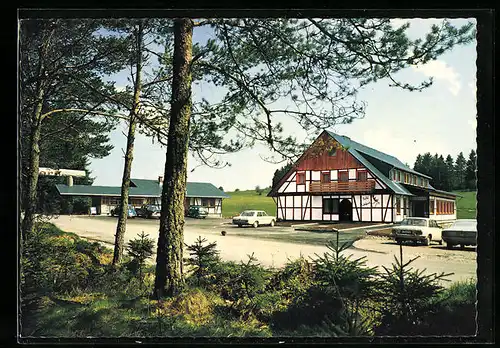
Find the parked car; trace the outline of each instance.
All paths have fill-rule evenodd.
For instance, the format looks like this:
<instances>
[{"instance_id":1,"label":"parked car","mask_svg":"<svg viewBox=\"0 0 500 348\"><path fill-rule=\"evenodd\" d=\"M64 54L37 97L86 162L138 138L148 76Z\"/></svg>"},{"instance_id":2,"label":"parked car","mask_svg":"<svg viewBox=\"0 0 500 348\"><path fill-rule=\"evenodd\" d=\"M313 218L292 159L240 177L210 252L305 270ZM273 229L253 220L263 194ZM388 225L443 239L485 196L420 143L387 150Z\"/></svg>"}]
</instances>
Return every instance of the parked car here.
<instances>
[{"instance_id":1,"label":"parked car","mask_svg":"<svg viewBox=\"0 0 500 348\"><path fill-rule=\"evenodd\" d=\"M410 217L404 219L401 224L393 227L392 230L392 236L396 242L400 243L404 241L413 241L415 244L421 242L425 245L429 245L433 241L437 241L441 246L442 242L442 229L438 225L436 221L428 218Z\"/></svg>"},{"instance_id":2,"label":"parked car","mask_svg":"<svg viewBox=\"0 0 500 348\"><path fill-rule=\"evenodd\" d=\"M477 245L476 239L477 237L477 219L457 219L451 226L447 228L442 230L442 238L446 243L448 248L450 249L458 244L462 248L467 245L471 245L473 246Z\"/></svg>"},{"instance_id":3,"label":"parked car","mask_svg":"<svg viewBox=\"0 0 500 348\"><path fill-rule=\"evenodd\" d=\"M131 205L129 203L127 211L129 219L130 218L135 218L137 215L135 208ZM112 216L118 216L120 211L120 207L117 207L113 209L110 212Z\"/></svg>"},{"instance_id":4,"label":"parked car","mask_svg":"<svg viewBox=\"0 0 500 348\"><path fill-rule=\"evenodd\" d=\"M265 211L257 210L246 210L241 213L237 216L233 217L232 223L238 225L239 228L245 225L250 225L256 228L260 225L270 225L272 228L274 225L277 217L268 215Z\"/></svg>"},{"instance_id":5,"label":"parked car","mask_svg":"<svg viewBox=\"0 0 500 348\"><path fill-rule=\"evenodd\" d=\"M139 208L136 210L137 214L138 217L149 218L159 218L161 213L161 206L159 205L154 205L150 204L148 205L144 205Z\"/></svg>"},{"instance_id":6,"label":"parked car","mask_svg":"<svg viewBox=\"0 0 500 348\"><path fill-rule=\"evenodd\" d=\"M189 207L187 214L188 217L197 218L206 218L208 215L208 209L205 207L197 205L194 205Z\"/></svg>"}]
</instances>

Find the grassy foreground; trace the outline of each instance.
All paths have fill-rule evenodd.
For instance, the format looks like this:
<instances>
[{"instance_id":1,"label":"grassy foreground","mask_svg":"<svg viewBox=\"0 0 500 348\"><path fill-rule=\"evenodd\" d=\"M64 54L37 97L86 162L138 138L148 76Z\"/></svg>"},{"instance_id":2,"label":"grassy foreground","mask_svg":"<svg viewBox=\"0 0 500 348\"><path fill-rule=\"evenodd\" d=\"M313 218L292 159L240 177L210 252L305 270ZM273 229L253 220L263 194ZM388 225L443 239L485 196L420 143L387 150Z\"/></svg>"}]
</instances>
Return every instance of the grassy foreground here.
<instances>
[{"instance_id":1,"label":"grassy foreground","mask_svg":"<svg viewBox=\"0 0 500 348\"><path fill-rule=\"evenodd\" d=\"M98 244L86 241L73 234L64 232L51 224L44 224L35 231L24 244L21 262L21 337L55 337L84 339L90 337L246 337L320 336L393 335L473 335L475 328L475 284L471 282L456 283L447 290L434 285L434 281L416 274L408 274L407 290L399 294L397 276L406 272L392 271L384 276L366 267L362 261L342 257L335 250L312 261L304 259L291 260L283 269L272 269L261 267L255 259L239 263L221 261L216 254L216 246L198 244L198 258L191 256L184 269L186 280L184 287L178 295L160 300L151 298L155 268L146 266L138 273L134 259L126 258L121 266L116 269L111 268L112 251ZM352 313L354 306L345 307L345 303L358 303L360 310ZM350 318L354 315L358 324L352 325ZM412 308L412 313L402 310L408 307ZM193 245L187 248L193 252Z\"/></svg>"}]
</instances>

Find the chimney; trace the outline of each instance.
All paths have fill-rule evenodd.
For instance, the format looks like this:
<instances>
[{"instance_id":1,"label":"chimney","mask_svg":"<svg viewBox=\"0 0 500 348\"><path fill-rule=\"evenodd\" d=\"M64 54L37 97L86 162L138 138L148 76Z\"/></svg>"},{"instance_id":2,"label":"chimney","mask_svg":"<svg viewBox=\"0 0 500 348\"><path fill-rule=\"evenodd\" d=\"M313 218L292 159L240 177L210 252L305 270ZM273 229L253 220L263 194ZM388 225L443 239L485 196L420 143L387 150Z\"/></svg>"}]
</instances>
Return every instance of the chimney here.
<instances>
[{"instance_id":1,"label":"chimney","mask_svg":"<svg viewBox=\"0 0 500 348\"><path fill-rule=\"evenodd\" d=\"M161 185L163 184L163 176L158 176L158 184Z\"/></svg>"},{"instance_id":2,"label":"chimney","mask_svg":"<svg viewBox=\"0 0 500 348\"><path fill-rule=\"evenodd\" d=\"M69 186L73 186L73 178L72 176L68 176L67 179L67 185Z\"/></svg>"}]
</instances>

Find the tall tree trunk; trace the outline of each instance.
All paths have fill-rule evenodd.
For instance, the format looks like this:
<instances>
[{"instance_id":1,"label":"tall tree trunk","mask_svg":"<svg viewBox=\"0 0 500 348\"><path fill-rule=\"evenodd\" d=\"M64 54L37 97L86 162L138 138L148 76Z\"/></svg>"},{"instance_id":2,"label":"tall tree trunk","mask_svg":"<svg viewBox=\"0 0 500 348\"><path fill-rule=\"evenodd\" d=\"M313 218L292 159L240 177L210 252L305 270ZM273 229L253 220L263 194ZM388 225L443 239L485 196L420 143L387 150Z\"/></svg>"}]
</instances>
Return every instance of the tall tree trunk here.
<instances>
[{"instance_id":1,"label":"tall tree trunk","mask_svg":"<svg viewBox=\"0 0 500 348\"><path fill-rule=\"evenodd\" d=\"M162 204L157 254L154 295L159 297L175 295L183 281L182 269L183 247L184 208L184 202L186 190L188 143L189 139L189 123L191 112L191 83L192 79L190 67L192 56L192 43L193 23L191 19L175 19L174 28L174 50L171 111L162 196Z\"/></svg>"},{"instance_id":2,"label":"tall tree trunk","mask_svg":"<svg viewBox=\"0 0 500 348\"><path fill-rule=\"evenodd\" d=\"M51 37L55 29L54 27L41 29L47 33L43 40L40 48L39 59L37 70L37 74L38 80L36 90L36 103L33 112L30 129L29 155L27 173L25 183L23 202L24 217L21 226L22 241L26 239L27 235L33 231L34 217L36 210L36 198L39 170L40 149L39 145L41 134L42 119L41 118L43 107L43 100L45 95L44 82L45 66L44 64L50 44Z\"/></svg>"},{"instance_id":3,"label":"tall tree trunk","mask_svg":"<svg viewBox=\"0 0 500 348\"><path fill-rule=\"evenodd\" d=\"M134 84L134 99L132 108L130 114L129 127L127 137L127 143L121 189L121 196L118 221L116 231L115 238L113 262L112 263L114 267L121 262L123 254L124 244L124 236L126 229L126 222L128 215L128 206L130 182L131 168L133 160L133 156L136 126L137 122L137 114L139 110L141 87L142 60L143 28L143 23L139 22L136 35L136 78Z\"/></svg>"}]
</instances>

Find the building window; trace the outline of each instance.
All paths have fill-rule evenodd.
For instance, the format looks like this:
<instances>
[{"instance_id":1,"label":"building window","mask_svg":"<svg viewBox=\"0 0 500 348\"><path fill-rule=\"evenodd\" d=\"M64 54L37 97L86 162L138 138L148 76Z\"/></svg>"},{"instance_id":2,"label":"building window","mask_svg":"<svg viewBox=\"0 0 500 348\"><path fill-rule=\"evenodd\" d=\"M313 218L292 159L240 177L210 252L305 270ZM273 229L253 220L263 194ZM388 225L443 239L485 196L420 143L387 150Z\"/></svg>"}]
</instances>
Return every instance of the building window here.
<instances>
[{"instance_id":1,"label":"building window","mask_svg":"<svg viewBox=\"0 0 500 348\"><path fill-rule=\"evenodd\" d=\"M365 171L358 171L357 174L357 180L360 181L367 181L367 172Z\"/></svg>"},{"instance_id":2,"label":"building window","mask_svg":"<svg viewBox=\"0 0 500 348\"><path fill-rule=\"evenodd\" d=\"M347 182L349 181L348 172L349 171L340 171L339 174L339 182Z\"/></svg>"},{"instance_id":3,"label":"building window","mask_svg":"<svg viewBox=\"0 0 500 348\"><path fill-rule=\"evenodd\" d=\"M429 205L430 214L434 214L434 200L430 200Z\"/></svg>"},{"instance_id":4,"label":"building window","mask_svg":"<svg viewBox=\"0 0 500 348\"><path fill-rule=\"evenodd\" d=\"M201 202L201 206L210 208L211 207L215 207L215 199L211 198L202 198Z\"/></svg>"},{"instance_id":5,"label":"building window","mask_svg":"<svg viewBox=\"0 0 500 348\"><path fill-rule=\"evenodd\" d=\"M338 214L339 210L339 199L324 198L323 201L323 214Z\"/></svg>"},{"instance_id":6,"label":"building window","mask_svg":"<svg viewBox=\"0 0 500 348\"><path fill-rule=\"evenodd\" d=\"M401 199L398 197L396 200L396 211L397 215L400 215L401 211Z\"/></svg>"},{"instance_id":7,"label":"building window","mask_svg":"<svg viewBox=\"0 0 500 348\"><path fill-rule=\"evenodd\" d=\"M409 176L406 172L405 175L405 183L409 183Z\"/></svg>"},{"instance_id":8,"label":"building window","mask_svg":"<svg viewBox=\"0 0 500 348\"><path fill-rule=\"evenodd\" d=\"M296 179L296 183L299 184L305 184L305 172L297 172Z\"/></svg>"},{"instance_id":9,"label":"building window","mask_svg":"<svg viewBox=\"0 0 500 348\"><path fill-rule=\"evenodd\" d=\"M322 172L321 175L321 183L330 183L331 181L330 173L329 171L327 172Z\"/></svg>"},{"instance_id":10,"label":"building window","mask_svg":"<svg viewBox=\"0 0 500 348\"><path fill-rule=\"evenodd\" d=\"M398 170L397 173L397 181L399 181L400 183L401 179L401 174Z\"/></svg>"},{"instance_id":11,"label":"building window","mask_svg":"<svg viewBox=\"0 0 500 348\"><path fill-rule=\"evenodd\" d=\"M330 150L328 154L330 156L336 156L337 150L337 149L335 146L331 149Z\"/></svg>"}]
</instances>

